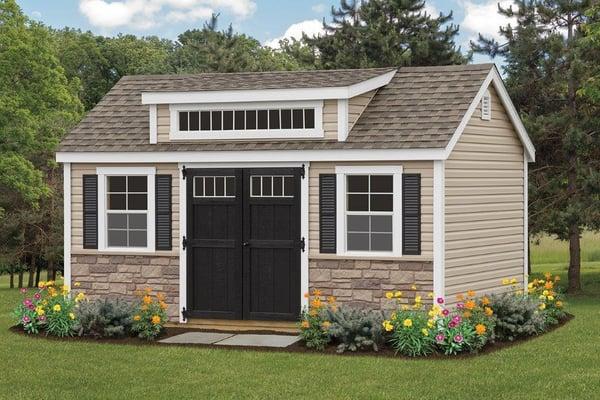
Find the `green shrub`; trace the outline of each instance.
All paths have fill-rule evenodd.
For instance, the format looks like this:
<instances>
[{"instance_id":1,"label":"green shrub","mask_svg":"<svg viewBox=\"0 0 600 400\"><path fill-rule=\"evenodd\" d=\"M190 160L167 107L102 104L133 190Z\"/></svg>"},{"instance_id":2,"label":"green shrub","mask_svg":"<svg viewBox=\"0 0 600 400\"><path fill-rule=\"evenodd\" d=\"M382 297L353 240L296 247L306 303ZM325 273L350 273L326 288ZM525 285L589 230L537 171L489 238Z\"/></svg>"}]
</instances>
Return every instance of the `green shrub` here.
<instances>
[{"instance_id":1,"label":"green shrub","mask_svg":"<svg viewBox=\"0 0 600 400\"><path fill-rule=\"evenodd\" d=\"M390 338L389 341L396 353L412 357L429 355L434 352L435 348L434 331L435 325L433 320L428 318L427 311L421 308L420 304L416 304L412 309L402 308L391 315L390 320L383 321L382 325L385 331L389 333Z\"/></svg>"},{"instance_id":2,"label":"green shrub","mask_svg":"<svg viewBox=\"0 0 600 400\"><path fill-rule=\"evenodd\" d=\"M337 352L341 353L347 350L354 351L370 348L378 352L378 346L383 342L382 327L383 316L381 312L372 310L366 310L341 306L335 310L327 309L327 315L330 322L329 333L334 341L338 342Z\"/></svg>"},{"instance_id":3,"label":"green shrub","mask_svg":"<svg viewBox=\"0 0 600 400\"><path fill-rule=\"evenodd\" d=\"M74 328L79 336L90 336L98 338L103 337L122 337L128 334L132 325L133 309L132 305L125 301L118 299L100 299L92 301L80 303L76 313L76 323Z\"/></svg>"},{"instance_id":4,"label":"green shrub","mask_svg":"<svg viewBox=\"0 0 600 400\"><path fill-rule=\"evenodd\" d=\"M461 315L453 313L437 319L436 322L437 328L435 338L436 344L441 351L448 355L454 355L461 352L468 351L473 351L478 348L480 343L475 328L472 324L469 319L465 319Z\"/></svg>"},{"instance_id":5,"label":"green shrub","mask_svg":"<svg viewBox=\"0 0 600 400\"><path fill-rule=\"evenodd\" d=\"M524 294L514 293L510 293L497 294L490 296L490 306L493 310L496 318L495 335L499 340L507 340L512 341L519 337L529 336L538 334L544 331L546 327L545 315L540 310L540 304L539 300Z\"/></svg>"}]
</instances>

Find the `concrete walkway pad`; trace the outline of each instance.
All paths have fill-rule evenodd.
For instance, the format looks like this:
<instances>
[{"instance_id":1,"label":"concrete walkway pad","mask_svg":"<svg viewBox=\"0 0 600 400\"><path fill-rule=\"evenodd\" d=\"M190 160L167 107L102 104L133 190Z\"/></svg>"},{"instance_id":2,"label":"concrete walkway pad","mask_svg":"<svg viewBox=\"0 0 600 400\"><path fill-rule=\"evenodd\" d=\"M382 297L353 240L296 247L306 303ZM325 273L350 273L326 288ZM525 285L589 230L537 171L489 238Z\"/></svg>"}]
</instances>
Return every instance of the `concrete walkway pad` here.
<instances>
[{"instance_id":1,"label":"concrete walkway pad","mask_svg":"<svg viewBox=\"0 0 600 400\"><path fill-rule=\"evenodd\" d=\"M167 338L159 341L160 343L181 344L212 344L219 341L226 339L234 335L233 334L223 333L201 332L189 332Z\"/></svg>"},{"instance_id":2,"label":"concrete walkway pad","mask_svg":"<svg viewBox=\"0 0 600 400\"><path fill-rule=\"evenodd\" d=\"M267 334L238 334L215 343L216 345L237 346L274 347L284 348L298 341L300 337L296 336Z\"/></svg>"}]
</instances>

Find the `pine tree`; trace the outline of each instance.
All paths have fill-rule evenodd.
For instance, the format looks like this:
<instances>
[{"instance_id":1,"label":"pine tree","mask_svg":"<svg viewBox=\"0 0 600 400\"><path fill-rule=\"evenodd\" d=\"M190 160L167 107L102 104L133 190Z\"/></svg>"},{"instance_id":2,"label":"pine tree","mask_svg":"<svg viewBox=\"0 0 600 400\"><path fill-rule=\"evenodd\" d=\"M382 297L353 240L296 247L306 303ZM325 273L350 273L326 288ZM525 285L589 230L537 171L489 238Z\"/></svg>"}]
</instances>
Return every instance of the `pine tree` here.
<instances>
[{"instance_id":1,"label":"pine tree","mask_svg":"<svg viewBox=\"0 0 600 400\"><path fill-rule=\"evenodd\" d=\"M581 251L580 240L583 230L600 230L600 139L598 133L600 126L600 104L592 98L579 95L599 62L597 46L595 51L583 50L586 40L582 25L590 20L585 13L591 1L559 0L530 1L522 0L507 8L499 7L499 12L507 16L517 18L516 27L508 26L501 30L505 43L480 37L478 43L472 43L472 50L494 56L505 56L506 63L507 87L537 148L537 159L534 167L530 169L530 229L532 233L547 232L569 242L568 291L575 292L581 290Z\"/></svg>"}]
</instances>

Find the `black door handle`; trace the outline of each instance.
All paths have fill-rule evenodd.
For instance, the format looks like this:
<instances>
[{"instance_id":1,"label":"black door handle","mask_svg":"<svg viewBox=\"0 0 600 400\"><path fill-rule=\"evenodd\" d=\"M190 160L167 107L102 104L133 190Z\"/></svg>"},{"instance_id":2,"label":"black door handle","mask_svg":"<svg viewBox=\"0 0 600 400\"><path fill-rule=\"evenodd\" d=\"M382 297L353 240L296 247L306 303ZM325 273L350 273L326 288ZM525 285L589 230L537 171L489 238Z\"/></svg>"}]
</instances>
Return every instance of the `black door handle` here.
<instances>
[{"instance_id":1,"label":"black door handle","mask_svg":"<svg viewBox=\"0 0 600 400\"><path fill-rule=\"evenodd\" d=\"M243 246L246 247L249 245L249 242L243 242Z\"/></svg>"}]
</instances>

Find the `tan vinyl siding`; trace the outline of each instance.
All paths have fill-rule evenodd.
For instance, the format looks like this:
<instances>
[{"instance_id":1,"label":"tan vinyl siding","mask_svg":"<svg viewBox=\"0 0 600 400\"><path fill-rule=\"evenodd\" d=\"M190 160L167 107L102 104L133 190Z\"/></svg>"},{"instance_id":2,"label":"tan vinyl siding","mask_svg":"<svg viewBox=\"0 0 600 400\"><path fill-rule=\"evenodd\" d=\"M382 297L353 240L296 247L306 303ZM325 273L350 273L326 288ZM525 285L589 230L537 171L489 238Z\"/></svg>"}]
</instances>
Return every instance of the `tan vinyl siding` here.
<instances>
[{"instance_id":1,"label":"tan vinyl siding","mask_svg":"<svg viewBox=\"0 0 600 400\"><path fill-rule=\"evenodd\" d=\"M421 234L422 246L422 251L421 256L409 256L412 259L432 260L433 245L432 243L433 233L433 161L398 161L394 162L371 162L356 163L341 162L336 164L341 165L398 165L403 167L405 173L421 173L422 196L421 200L422 216L422 230ZM320 255L319 250L319 174L326 174L335 173L335 162L311 162L309 172L309 237L310 257L315 258L332 258L332 255Z\"/></svg>"},{"instance_id":2,"label":"tan vinyl siding","mask_svg":"<svg viewBox=\"0 0 600 400\"><path fill-rule=\"evenodd\" d=\"M89 253L89 249L83 249L83 218L82 203L83 199L82 192L82 176L86 174L96 174L96 167L129 167L152 166L156 167L156 174L170 174L173 176L172 183L172 240L173 249L177 249L179 240L179 190L178 169L177 164L158 164L154 165L146 164L129 164L125 165L119 164L71 164L71 233L72 253L84 252Z\"/></svg>"},{"instance_id":3,"label":"tan vinyl siding","mask_svg":"<svg viewBox=\"0 0 600 400\"><path fill-rule=\"evenodd\" d=\"M373 90L366 93L350 98L348 102L348 130L350 131L355 123L358 119L377 91L378 90Z\"/></svg>"},{"instance_id":4,"label":"tan vinyl siding","mask_svg":"<svg viewBox=\"0 0 600 400\"><path fill-rule=\"evenodd\" d=\"M481 109L478 107L445 164L445 295L451 300L458 294L470 289L488 293L502 291L505 287L500 283L503 278L515 278L522 284L524 257L524 164L523 147L494 89L490 87L492 108L492 120L481 120Z\"/></svg>"},{"instance_id":5,"label":"tan vinyl siding","mask_svg":"<svg viewBox=\"0 0 600 400\"><path fill-rule=\"evenodd\" d=\"M337 124L338 115L337 110L337 100L333 100L324 100L323 105L323 122L324 138L327 139L337 140L338 135Z\"/></svg>"},{"instance_id":6,"label":"tan vinyl siding","mask_svg":"<svg viewBox=\"0 0 600 400\"><path fill-rule=\"evenodd\" d=\"M169 106L164 104L159 104L161 105L157 105L157 142L161 143L162 142L169 142L170 120L170 115Z\"/></svg>"}]
</instances>

